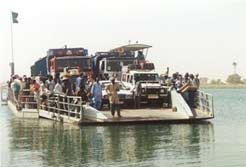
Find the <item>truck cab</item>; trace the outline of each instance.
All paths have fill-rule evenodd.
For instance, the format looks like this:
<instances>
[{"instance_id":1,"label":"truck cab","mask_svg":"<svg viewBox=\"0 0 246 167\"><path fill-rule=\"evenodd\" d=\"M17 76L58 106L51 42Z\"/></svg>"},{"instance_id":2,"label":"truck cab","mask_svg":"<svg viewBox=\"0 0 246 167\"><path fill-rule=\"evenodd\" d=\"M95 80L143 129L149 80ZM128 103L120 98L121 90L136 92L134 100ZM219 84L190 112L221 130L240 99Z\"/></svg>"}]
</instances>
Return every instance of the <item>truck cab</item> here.
<instances>
[{"instance_id":1,"label":"truck cab","mask_svg":"<svg viewBox=\"0 0 246 167\"><path fill-rule=\"evenodd\" d=\"M132 65L136 65L146 61L145 60L148 50L151 46L149 45L141 44L135 43L137 44L130 44L115 48L110 50L111 51L103 52L96 52L95 56L93 56L93 62L92 60L93 68L93 72L95 76L99 77L104 80L106 80L113 76L118 78L116 79L121 80L122 72L123 67L125 66ZM144 53L144 50L146 50L146 53Z\"/></svg>"},{"instance_id":2,"label":"truck cab","mask_svg":"<svg viewBox=\"0 0 246 167\"><path fill-rule=\"evenodd\" d=\"M120 80L122 73L122 67L130 64L134 64L136 63L136 59L133 57L110 57L106 58L103 58L99 63L99 74L100 78L104 79L105 80L109 79L109 78L114 76L115 77L119 80Z\"/></svg>"},{"instance_id":3,"label":"truck cab","mask_svg":"<svg viewBox=\"0 0 246 167\"><path fill-rule=\"evenodd\" d=\"M77 69L77 71L82 72L87 72L91 70L91 60L89 56L66 56L64 57L55 57L51 59L50 60L50 74L52 75L56 75L54 74L64 72L64 68L70 67L69 68Z\"/></svg>"}]
</instances>

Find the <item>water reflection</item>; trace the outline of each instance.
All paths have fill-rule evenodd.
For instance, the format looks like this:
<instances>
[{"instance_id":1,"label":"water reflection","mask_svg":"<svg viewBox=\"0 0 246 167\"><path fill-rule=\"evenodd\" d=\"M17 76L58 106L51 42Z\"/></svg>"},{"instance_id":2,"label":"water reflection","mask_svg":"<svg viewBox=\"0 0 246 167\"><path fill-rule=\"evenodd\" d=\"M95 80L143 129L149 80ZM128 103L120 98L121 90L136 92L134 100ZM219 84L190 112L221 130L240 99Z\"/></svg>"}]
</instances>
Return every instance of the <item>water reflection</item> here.
<instances>
[{"instance_id":1,"label":"water reflection","mask_svg":"<svg viewBox=\"0 0 246 167\"><path fill-rule=\"evenodd\" d=\"M209 158L208 155L213 154L214 140L214 131L213 124L209 123L203 124L166 125L126 126L89 127L80 127L69 125L56 123L46 120L24 120L14 119L11 123L11 131L10 136L12 140L10 142L11 149L10 151L11 165L26 166L28 161L33 166L58 166L79 166L83 164L83 166L133 166L137 164L137 166L160 166L164 163L171 165L180 165L189 164L189 166L202 164L202 162Z\"/></svg>"}]
</instances>

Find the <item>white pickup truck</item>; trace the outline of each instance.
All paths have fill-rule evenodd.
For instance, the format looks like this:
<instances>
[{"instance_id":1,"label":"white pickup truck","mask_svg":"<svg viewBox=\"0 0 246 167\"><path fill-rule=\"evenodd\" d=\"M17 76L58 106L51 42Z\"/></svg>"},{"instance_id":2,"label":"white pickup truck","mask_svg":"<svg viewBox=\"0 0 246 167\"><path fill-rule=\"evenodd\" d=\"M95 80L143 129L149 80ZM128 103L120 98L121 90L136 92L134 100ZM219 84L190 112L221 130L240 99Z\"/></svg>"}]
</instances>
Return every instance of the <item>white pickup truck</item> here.
<instances>
[{"instance_id":1,"label":"white pickup truck","mask_svg":"<svg viewBox=\"0 0 246 167\"><path fill-rule=\"evenodd\" d=\"M154 102L157 104L169 103L168 96L168 89L167 87L162 85L159 79L159 77L158 73L150 71L144 70L131 70L126 73L122 73L122 81L125 86L130 88L133 93L135 107L138 108L140 107L141 103L145 103Z\"/></svg>"}]
</instances>

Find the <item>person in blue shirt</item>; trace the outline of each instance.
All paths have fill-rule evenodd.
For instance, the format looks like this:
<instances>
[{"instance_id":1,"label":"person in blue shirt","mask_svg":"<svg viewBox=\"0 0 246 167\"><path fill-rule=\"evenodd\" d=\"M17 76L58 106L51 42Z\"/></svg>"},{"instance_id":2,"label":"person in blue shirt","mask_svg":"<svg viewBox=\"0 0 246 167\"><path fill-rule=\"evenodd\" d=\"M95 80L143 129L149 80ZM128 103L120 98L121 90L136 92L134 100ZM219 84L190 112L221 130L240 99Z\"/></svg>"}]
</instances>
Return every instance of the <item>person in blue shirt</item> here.
<instances>
[{"instance_id":1,"label":"person in blue shirt","mask_svg":"<svg viewBox=\"0 0 246 167\"><path fill-rule=\"evenodd\" d=\"M97 109L97 110L101 109L102 99L102 87L100 83L99 82L99 78L96 78L96 81L93 83L92 84L91 92L92 98L93 107Z\"/></svg>"},{"instance_id":2,"label":"person in blue shirt","mask_svg":"<svg viewBox=\"0 0 246 167\"><path fill-rule=\"evenodd\" d=\"M82 78L80 74L76 79L75 84L76 90L76 94L80 91L80 87Z\"/></svg>"}]
</instances>

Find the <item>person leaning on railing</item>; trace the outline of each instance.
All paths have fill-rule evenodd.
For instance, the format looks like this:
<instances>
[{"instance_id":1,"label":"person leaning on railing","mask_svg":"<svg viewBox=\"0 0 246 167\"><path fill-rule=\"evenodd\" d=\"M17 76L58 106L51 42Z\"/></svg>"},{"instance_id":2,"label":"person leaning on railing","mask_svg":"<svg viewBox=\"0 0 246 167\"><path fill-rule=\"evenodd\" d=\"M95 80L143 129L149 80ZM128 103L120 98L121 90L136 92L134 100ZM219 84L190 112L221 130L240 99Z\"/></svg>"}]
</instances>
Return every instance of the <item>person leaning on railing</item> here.
<instances>
[{"instance_id":1,"label":"person leaning on railing","mask_svg":"<svg viewBox=\"0 0 246 167\"><path fill-rule=\"evenodd\" d=\"M180 94L181 93L185 100L191 108L195 108L196 107L195 102L196 104L195 100L195 96L198 89L199 88L197 84L193 74L188 75L188 72L185 76L185 80L184 84L179 90Z\"/></svg>"}]
</instances>

